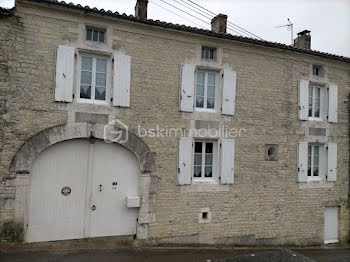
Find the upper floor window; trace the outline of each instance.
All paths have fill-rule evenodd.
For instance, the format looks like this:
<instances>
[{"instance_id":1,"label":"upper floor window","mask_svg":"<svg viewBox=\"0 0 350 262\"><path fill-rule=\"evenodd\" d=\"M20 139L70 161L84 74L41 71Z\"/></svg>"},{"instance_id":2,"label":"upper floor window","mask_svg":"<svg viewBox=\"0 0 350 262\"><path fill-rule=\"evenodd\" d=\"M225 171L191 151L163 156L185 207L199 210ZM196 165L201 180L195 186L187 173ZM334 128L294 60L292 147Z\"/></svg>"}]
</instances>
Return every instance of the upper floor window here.
<instances>
[{"instance_id":1,"label":"upper floor window","mask_svg":"<svg viewBox=\"0 0 350 262\"><path fill-rule=\"evenodd\" d=\"M81 55L80 58L80 79L79 98L88 100L93 101L106 101L107 89L107 71L108 59L106 58L87 55Z\"/></svg>"},{"instance_id":2,"label":"upper floor window","mask_svg":"<svg viewBox=\"0 0 350 262\"><path fill-rule=\"evenodd\" d=\"M323 77L324 75L324 67L320 65L313 65L313 75Z\"/></svg>"},{"instance_id":3,"label":"upper floor window","mask_svg":"<svg viewBox=\"0 0 350 262\"><path fill-rule=\"evenodd\" d=\"M327 121L333 123L337 123L338 103L338 87L333 83L324 83L305 80L299 80L299 95L298 93L299 104L298 108L299 112L299 120L306 120Z\"/></svg>"},{"instance_id":4,"label":"upper floor window","mask_svg":"<svg viewBox=\"0 0 350 262\"><path fill-rule=\"evenodd\" d=\"M86 40L97 42L104 43L105 41L106 30L105 29L101 29L90 27L86 27Z\"/></svg>"},{"instance_id":5,"label":"upper floor window","mask_svg":"<svg viewBox=\"0 0 350 262\"><path fill-rule=\"evenodd\" d=\"M216 108L217 86L217 82L218 74L214 72L208 71L200 71L198 70L196 74L197 74L196 81L196 108L199 109L206 109L213 110Z\"/></svg>"},{"instance_id":6,"label":"upper floor window","mask_svg":"<svg viewBox=\"0 0 350 262\"><path fill-rule=\"evenodd\" d=\"M216 48L204 47L202 47L201 58L205 59L216 60Z\"/></svg>"},{"instance_id":7,"label":"upper floor window","mask_svg":"<svg viewBox=\"0 0 350 262\"><path fill-rule=\"evenodd\" d=\"M322 118L321 115L321 105L322 107L324 106L322 102L321 95L322 86L321 86L310 84L309 87L309 117L316 118Z\"/></svg>"},{"instance_id":8,"label":"upper floor window","mask_svg":"<svg viewBox=\"0 0 350 262\"><path fill-rule=\"evenodd\" d=\"M196 179L213 179L214 177L214 162L216 165L216 152L215 148L216 146L216 142L210 141L195 141L194 152L194 165L193 177Z\"/></svg>"}]
</instances>

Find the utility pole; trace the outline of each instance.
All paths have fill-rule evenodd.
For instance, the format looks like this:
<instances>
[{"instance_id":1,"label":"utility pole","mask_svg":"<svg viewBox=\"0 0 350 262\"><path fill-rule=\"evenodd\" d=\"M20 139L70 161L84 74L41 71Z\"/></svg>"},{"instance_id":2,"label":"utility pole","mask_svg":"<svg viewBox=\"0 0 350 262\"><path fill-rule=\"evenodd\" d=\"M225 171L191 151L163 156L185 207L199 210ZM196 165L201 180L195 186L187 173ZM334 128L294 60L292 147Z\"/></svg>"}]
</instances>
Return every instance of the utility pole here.
<instances>
[{"instance_id":1,"label":"utility pole","mask_svg":"<svg viewBox=\"0 0 350 262\"><path fill-rule=\"evenodd\" d=\"M293 36L294 38L293 31L293 22L292 24L289 18L288 19L287 18L288 24L274 27L277 28L287 27L288 30L291 30L291 43L292 47L294 45L294 41Z\"/></svg>"}]
</instances>

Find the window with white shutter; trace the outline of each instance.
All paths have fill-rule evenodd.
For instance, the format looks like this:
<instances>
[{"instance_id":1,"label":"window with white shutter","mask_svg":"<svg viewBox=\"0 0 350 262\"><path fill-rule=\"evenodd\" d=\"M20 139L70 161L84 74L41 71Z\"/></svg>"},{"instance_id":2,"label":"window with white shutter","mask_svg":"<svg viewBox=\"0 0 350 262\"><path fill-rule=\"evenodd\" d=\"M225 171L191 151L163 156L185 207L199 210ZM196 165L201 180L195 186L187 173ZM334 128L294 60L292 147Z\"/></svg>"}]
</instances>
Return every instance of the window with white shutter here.
<instances>
[{"instance_id":1,"label":"window with white shutter","mask_svg":"<svg viewBox=\"0 0 350 262\"><path fill-rule=\"evenodd\" d=\"M193 112L194 104L194 90L195 78L194 80L195 74L195 65L191 64L183 64L181 67L181 75L180 102L180 110L184 112Z\"/></svg>"},{"instance_id":2,"label":"window with white shutter","mask_svg":"<svg viewBox=\"0 0 350 262\"><path fill-rule=\"evenodd\" d=\"M223 88L222 109L222 114L227 115L234 115L235 110L235 106L236 86L236 72L231 70L225 69L223 71Z\"/></svg>"},{"instance_id":3,"label":"window with white shutter","mask_svg":"<svg viewBox=\"0 0 350 262\"><path fill-rule=\"evenodd\" d=\"M192 157L193 139L190 137L182 137L180 138L179 138L178 159L178 184L181 185L187 185L191 184L192 178Z\"/></svg>"},{"instance_id":4,"label":"window with white shutter","mask_svg":"<svg viewBox=\"0 0 350 262\"><path fill-rule=\"evenodd\" d=\"M328 121L332 123L337 123L337 116L338 98L338 87L334 84L330 84L329 87L329 98L328 117Z\"/></svg>"},{"instance_id":5,"label":"window with white shutter","mask_svg":"<svg viewBox=\"0 0 350 262\"><path fill-rule=\"evenodd\" d=\"M329 181L336 181L337 150L337 144L333 143L323 144L325 143L315 143L300 142L298 145L298 182L318 181L327 179Z\"/></svg>"},{"instance_id":6,"label":"window with white shutter","mask_svg":"<svg viewBox=\"0 0 350 262\"><path fill-rule=\"evenodd\" d=\"M56 68L55 91L55 101L68 102L72 102L73 96L73 92L74 70L74 64L75 52L74 47L64 46L58 46L56 52Z\"/></svg>"},{"instance_id":7,"label":"window with white shutter","mask_svg":"<svg viewBox=\"0 0 350 262\"><path fill-rule=\"evenodd\" d=\"M328 143L328 169L327 180L330 181L336 181L337 173L337 144L335 143Z\"/></svg>"},{"instance_id":8,"label":"window with white shutter","mask_svg":"<svg viewBox=\"0 0 350 262\"><path fill-rule=\"evenodd\" d=\"M298 162L297 166L298 174L298 182L307 182L308 160L308 143L306 142L299 142L298 145Z\"/></svg>"},{"instance_id":9,"label":"window with white shutter","mask_svg":"<svg viewBox=\"0 0 350 262\"><path fill-rule=\"evenodd\" d=\"M327 97L327 89L325 85L320 83L310 82L306 80L299 80L299 120L305 120L328 121L335 124L337 121L338 93L338 87L334 84L329 84L329 91Z\"/></svg>"},{"instance_id":10,"label":"window with white shutter","mask_svg":"<svg viewBox=\"0 0 350 262\"><path fill-rule=\"evenodd\" d=\"M234 182L234 160L235 144L234 139L222 139L221 144L221 183L224 184L233 184Z\"/></svg>"},{"instance_id":11,"label":"window with white shutter","mask_svg":"<svg viewBox=\"0 0 350 262\"><path fill-rule=\"evenodd\" d=\"M131 70L131 57L129 56L118 53L114 55L114 63L113 86L113 105L120 107L130 107L130 92Z\"/></svg>"},{"instance_id":12,"label":"window with white shutter","mask_svg":"<svg viewBox=\"0 0 350 262\"><path fill-rule=\"evenodd\" d=\"M309 105L308 101L309 93L308 89L309 87L309 81L305 80L300 80L299 83L299 91L298 95L299 99L299 104L298 108L299 112L299 119L302 120L308 120L308 113Z\"/></svg>"}]
</instances>

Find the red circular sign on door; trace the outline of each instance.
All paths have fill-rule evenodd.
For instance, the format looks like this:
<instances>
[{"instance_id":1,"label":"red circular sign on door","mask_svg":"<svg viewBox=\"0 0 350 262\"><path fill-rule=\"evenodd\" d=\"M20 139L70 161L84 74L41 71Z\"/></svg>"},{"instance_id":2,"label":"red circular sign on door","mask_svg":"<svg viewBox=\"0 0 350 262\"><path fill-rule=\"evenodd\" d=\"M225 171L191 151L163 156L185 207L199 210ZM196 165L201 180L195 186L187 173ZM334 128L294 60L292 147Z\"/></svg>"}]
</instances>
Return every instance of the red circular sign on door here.
<instances>
[{"instance_id":1,"label":"red circular sign on door","mask_svg":"<svg viewBox=\"0 0 350 262\"><path fill-rule=\"evenodd\" d=\"M71 188L67 186L66 186L62 188L61 193L63 196L68 196L71 192Z\"/></svg>"}]
</instances>

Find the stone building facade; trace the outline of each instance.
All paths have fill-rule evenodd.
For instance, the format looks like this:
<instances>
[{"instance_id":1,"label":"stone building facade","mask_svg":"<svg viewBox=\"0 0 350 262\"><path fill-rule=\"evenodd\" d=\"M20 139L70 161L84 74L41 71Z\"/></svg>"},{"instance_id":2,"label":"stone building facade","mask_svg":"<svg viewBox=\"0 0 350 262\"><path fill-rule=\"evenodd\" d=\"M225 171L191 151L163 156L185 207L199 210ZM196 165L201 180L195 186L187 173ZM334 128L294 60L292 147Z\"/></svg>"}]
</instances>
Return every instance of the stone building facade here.
<instances>
[{"instance_id":1,"label":"stone building facade","mask_svg":"<svg viewBox=\"0 0 350 262\"><path fill-rule=\"evenodd\" d=\"M350 90L350 59L301 48L230 35L225 32L226 17L222 15L212 22L214 31L203 30L145 19L148 13L138 8L147 8L147 1L140 1L135 17L48 0L17 0L14 10L1 10L0 17L0 148L1 152L0 167L0 226L3 240L32 241L28 236L32 206L29 198L38 187L31 180L33 168L38 172L38 164L32 164L49 149L70 140L102 140L115 141L115 134L121 135L114 145L131 151L139 164L139 199L129 199L138 210L135 235L138 239L157 243L259 245L311 245L325 243L325 219L336 219L337 236L330 240L348 241L349 235L349 128L348 97ZM230 134L201 135L199 131L212 130L230 130ZM90 72L93 78L88 89L84 89L83 72ZM91 98L91 94L103 96L103 102ZM100 86L96 84L102 73L105 77ZM39 241L61 239L54 236L49 239L38 237ZM83 57L93 57L91 63ZM111 128L114 132L106 133L106 129ZM42 199L49 199L43 192Z\"/></svg>"}]
</instances>

